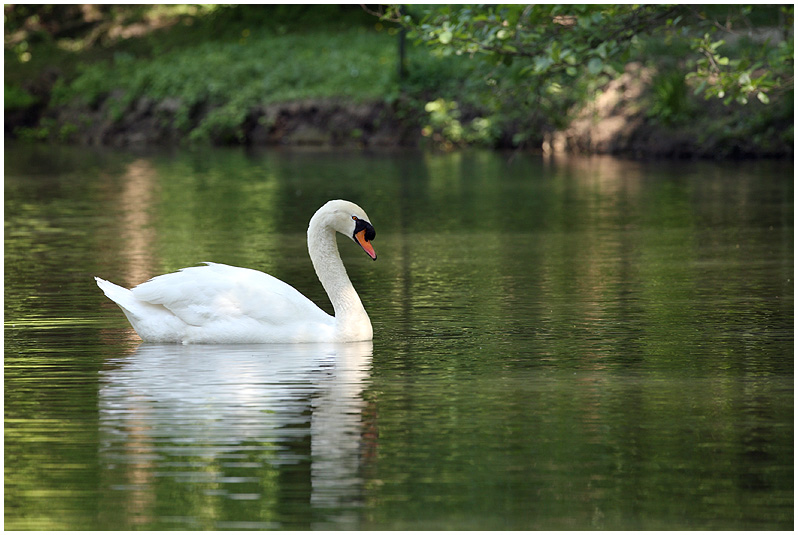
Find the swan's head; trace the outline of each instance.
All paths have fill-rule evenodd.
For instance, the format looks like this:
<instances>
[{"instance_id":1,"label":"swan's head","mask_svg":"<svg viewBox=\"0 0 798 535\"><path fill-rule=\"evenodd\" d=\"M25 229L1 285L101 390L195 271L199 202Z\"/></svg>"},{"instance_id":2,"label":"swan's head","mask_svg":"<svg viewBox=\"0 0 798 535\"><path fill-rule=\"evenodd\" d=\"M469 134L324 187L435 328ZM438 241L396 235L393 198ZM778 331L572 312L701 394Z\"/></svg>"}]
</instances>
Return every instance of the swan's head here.
<instances>
[{"instance_id":1,"label":"swan's head","mask_svg":"<svg viewBox=\"0 0 798 535\"><path fill-rule=\"evenodd\" d=\"M355 214L351 214L351 220L354 224L354 229L351 235L354 241L359 244L368 255L375 261L377 257L376 252L370 242L375 238L376 232L374 228L367 219L367 216L362 218Z\"/></svg>"},{"instance_id":2,"label":"swan's head","mask_svg":"<svg viewBox=\"0 0 798 535\"><path fill-rule=\"evenodd\" d=\"M348 201L340 200L333 200L325 204L317 213L315 217L322 214L328 226L350 238L363 248L366 253L375 261L377 256L371 242L376 237L376 232L364 210L357 205Z\"/></svg>"}]
</instances>

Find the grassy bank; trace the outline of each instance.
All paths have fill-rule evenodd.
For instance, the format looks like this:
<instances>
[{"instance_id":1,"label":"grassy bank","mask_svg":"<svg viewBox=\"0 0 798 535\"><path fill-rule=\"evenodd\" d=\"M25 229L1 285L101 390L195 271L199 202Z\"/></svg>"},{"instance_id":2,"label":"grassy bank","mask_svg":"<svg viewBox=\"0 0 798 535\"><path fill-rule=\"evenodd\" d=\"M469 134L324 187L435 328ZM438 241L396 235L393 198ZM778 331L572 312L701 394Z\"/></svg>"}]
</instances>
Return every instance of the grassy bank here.
<instances>
[{"instance_id":1,"label":"grassy bank","mask_svg":"<svg viewBox=\"0 0 798 535\"><path fill-rule=\"evenodd\" d=\"M374 19L357 9L330 6L311 9L278 7L219 9L205 13L162 13L158 20L149 19L141 23L140 36L91 44L75 39L47 40L44 36L25 47L22 55L6 48L6 110L25 108L37 103L51 110L63 109L86 110L86 118L97 119L89 112L102 106L109 120L120 122L142 100L169 103L162 119L184 134L189 142L236 138L236 132L254 106L299 100L335 98L358 102L374 99L389 99L398 92L395 77L396 38L374 29ZM52 136L45 123L17 132L28 137ZM50 121L69 137L68 132L87 126ZM79 112L69 115L79 123Z\"/></svg>"},{"instance_id":2,"label":"grassy bank","mask_svg":"<svg viewBox=\"0 0 798 535\"><path fill-rule=\"evenodd\" d=\"M75 28L56 28L21 17L7 21L5 56L6 134L20 139L123 144L132 141L213 144L346 140L365 143L367 133L382 129L412 131L414 135L382 135L384 143L426 142L441 148L475 144L499 147L540 147L554 131L573 130L571 121L581 116L614 80L605 74L579 80L544 102L528 103L514 73L520 66L489 65L463 56L441 56L407 43L406 74L399 80L398 30L383 24L357 6L152 6L107 8L98 21ZM791 155L792 139L792 98L766 106L755 102L746 107L710 105L692 93L680 74L673 50L653 43L640 49L651 72L633 103L594 120L617 119L611 113L621 113L640 126L652 148L638 141L635 152L668 155ZM623 152L629 141L599 148L577 140L573 145L592 151ZM661 146L666 139L679 141L678 152ZM69 12L52 14L54 20L68 19ZM91 18L85 12L72 18Z\"/></svg>"}]
</instances>

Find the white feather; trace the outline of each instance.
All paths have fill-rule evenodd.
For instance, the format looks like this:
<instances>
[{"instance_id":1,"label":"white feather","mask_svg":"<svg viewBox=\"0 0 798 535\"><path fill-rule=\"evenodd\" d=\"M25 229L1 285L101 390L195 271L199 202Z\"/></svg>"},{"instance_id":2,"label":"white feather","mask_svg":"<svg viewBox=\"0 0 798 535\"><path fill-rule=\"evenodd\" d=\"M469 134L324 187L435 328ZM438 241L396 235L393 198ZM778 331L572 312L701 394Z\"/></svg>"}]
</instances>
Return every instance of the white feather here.
<instances>
[{"instance_id":1,"label":"white feather","mask_svg":"<svg viewBox=\"0 0 798 535\"><path fill-rule=\"evenodd\" d=\"M298 342L346 342L372 339L371 323L347 275L337 249L335 230L351 237L356 226L352 216L369 221L364 211L352 203L338 200L329 202L316 212L308 229L308 247L315 269L335 309L335 316L329 315L291 286L263 272L215 263L181 269L177 272L158 276L130 290L96 277L97 284L109 298L118 304L143 341L159 343L275 343Z\"/></svg>"}]
</instances>

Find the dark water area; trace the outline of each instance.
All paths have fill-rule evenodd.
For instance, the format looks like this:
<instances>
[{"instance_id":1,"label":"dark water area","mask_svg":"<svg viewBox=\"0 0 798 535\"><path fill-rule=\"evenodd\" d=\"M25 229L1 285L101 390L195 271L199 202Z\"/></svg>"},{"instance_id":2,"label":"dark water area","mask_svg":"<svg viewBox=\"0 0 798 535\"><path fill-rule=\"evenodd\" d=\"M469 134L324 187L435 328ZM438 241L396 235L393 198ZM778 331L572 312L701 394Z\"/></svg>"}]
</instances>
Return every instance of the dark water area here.
<instances>
[{"instance_id":1,"label":"dark water area","mask_svg":"<svg viewBox=\"0 0 798 535\"><path fill-rule=\"evenodd\" d=\"M5 528L14 530L219 529L575 529L791 530L794 522L794 187L792 162L633 162L604 157L555 159L478 151L454 153L205 150L138 154L53 146L5 146L4 318ZM355 201L367 211L376 229L377 263L342 239L341 254L374 326L374 342L336 345L168 346L141 344L119 309L94 285L95 275L129 287L157 275L209 260L262 270L291 284L330 313L331 308L310 264L305 238L309 217L333 197Z\"/></svg>"}]
</instances>

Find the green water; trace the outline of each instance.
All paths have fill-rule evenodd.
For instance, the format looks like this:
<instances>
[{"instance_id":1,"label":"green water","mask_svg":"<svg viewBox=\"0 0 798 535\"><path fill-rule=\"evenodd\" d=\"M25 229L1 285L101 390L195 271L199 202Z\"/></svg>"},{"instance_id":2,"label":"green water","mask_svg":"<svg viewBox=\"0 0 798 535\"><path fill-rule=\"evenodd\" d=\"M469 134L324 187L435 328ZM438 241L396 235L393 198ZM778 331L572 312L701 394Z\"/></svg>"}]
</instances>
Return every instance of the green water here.
<instances>
[{"instance_id":1,"label":"green water","mask_svg":"<svg viewBox=\"0 0 798 535\"><path fill-rule=\"evenodd\" d=\"M450 154L219 150L132 154L46 147L5 147L5 528L46 530L197 529L792 529L793 521L794 398L793 165L788 163L630 162L606 158L544 159L534 156L471 152ZM374 325L374 343L333 346L141 346L122 314L94 285L94 275L127 285L206 260L266 270L332 311L306 257L305 232L311 213L332 197L353 200L367 211L376 229L377 263L343 240L340 251Z\"/></svg>"}]
</instances>

